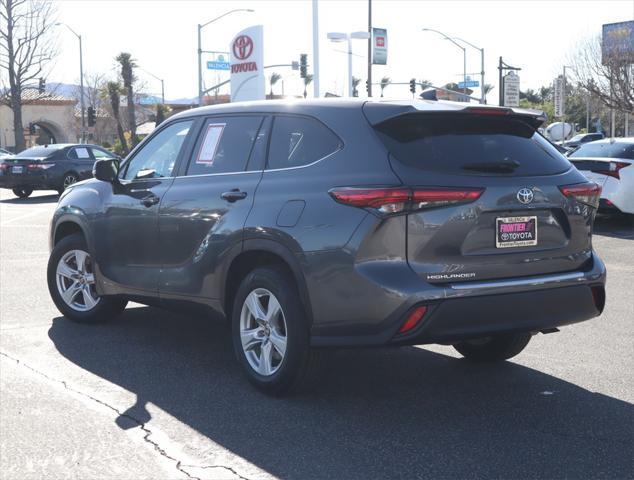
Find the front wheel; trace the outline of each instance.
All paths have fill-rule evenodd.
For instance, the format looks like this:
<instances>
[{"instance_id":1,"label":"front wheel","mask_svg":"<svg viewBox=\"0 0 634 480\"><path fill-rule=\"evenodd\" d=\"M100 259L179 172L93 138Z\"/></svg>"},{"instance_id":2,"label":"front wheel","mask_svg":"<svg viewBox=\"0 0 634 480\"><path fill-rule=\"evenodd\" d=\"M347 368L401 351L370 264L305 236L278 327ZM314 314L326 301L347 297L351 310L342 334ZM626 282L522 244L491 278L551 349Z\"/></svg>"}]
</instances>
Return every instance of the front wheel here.
<instances>
[{"instance_id":1,"label":"front wheel","mask_svg":"<svg viewBox=\"0 0 634 480\"><path fill-rule=\"evenodd\" d=\"M71 320L82 323L99 323L110 319L122 312L128 301L116 298L100 297L96 294L94 270L92 259L83 236L75 234L64 238L57 243L53 249L49 258L47 273L47 277L49 292L57 308L63 315Z\"/></svg>"},{"instance_id":2,"label":"front wheel","mask_svg":"<svg viewBox=\"0 0 634 480\"><path fill-rule=\"evenodd\" d=\"M244 278L236 294L232 314L232 334L235 353L250 382L263 392L274 395L282 395L303 385L312 372L317 370L316 361L319 353L309 347L309 325L295 284L283 270L273 267L256 268Z\"/></svg>"},{"instance_id":3,"label":"front wheel","mask_svg":"<svg viewBox=\"0 0 634 480\"><path fill-rule=\"evenodd\" d=\"M14 194L18 197L22 199L29 197L32 193L34 189L27 187L17 187L12 190Z\"/></svg>"},{"instance_id":4,"label":"front wheel","mask_svg":"<svg viewBox=\"0 0 634 480\"><path fill-rule=\"evenodd\" d=\"M476 362L493 362L502 361L513 357L520 353L527 345L531 338L531 333L519 333L515 334L506 334L461 342L454 345L454 348L467 359Z\"/></svg>"}]
</instances>

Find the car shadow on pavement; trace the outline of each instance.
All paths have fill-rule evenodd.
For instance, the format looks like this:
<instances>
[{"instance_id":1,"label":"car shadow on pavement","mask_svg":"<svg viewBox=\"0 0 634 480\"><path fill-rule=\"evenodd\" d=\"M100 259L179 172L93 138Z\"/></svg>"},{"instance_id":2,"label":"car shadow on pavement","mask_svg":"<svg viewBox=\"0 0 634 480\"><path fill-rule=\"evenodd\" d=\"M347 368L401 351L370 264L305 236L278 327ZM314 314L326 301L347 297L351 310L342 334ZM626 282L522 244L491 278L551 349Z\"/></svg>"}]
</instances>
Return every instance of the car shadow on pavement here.
<instances>
[{"instance_id":1,"label":"car shadow on pavement","mask_svg":"<svg viewBox=\"0 0 634 480\"><path fill-rule=\"evenodd\" d=\"M23 204L28 205L57 203L59 198L59 194L52 194L50 195L42 195L30 197L22 199L17 197L6 199L0 200L0 204Z\"/></svg>"},{"instance_id":2,"label":"car shadow on pavement","mask_svg":"<svg viewBox=\"0 0 634 480\"><path fill-rule=\"evenodd\" d=\"M623 239L634 240L634 215L616 214L600 214L595 219L593 233L599 235Z\"/></svg>"},{"instance_id":3,"label":"car shadow on pavement","mask_svg":"<svg viewBox=\"0 0 634 480\"><path fill-rule=\"evenodd\" d=\"M55 318L48 334L61 354L79 366L137 395L136 405L117 407L144 422L150 419L145 405L150 402L230 451L275 476L286 479L464 478L483 477L525 478L624 478L632 474L632 404L587 390L547 374L510 362L494 365L473 365L463 360L413 347L332 351L320 381L308 392L290 398L272 399L250 388L234 358L227 323L145 307L131 308L110 324L93 326L74 324L63 317ZM116 421L122 429L134 426L121 417ZM583 362L583 352L572 361Z\"/></svg>"}]
</instances>

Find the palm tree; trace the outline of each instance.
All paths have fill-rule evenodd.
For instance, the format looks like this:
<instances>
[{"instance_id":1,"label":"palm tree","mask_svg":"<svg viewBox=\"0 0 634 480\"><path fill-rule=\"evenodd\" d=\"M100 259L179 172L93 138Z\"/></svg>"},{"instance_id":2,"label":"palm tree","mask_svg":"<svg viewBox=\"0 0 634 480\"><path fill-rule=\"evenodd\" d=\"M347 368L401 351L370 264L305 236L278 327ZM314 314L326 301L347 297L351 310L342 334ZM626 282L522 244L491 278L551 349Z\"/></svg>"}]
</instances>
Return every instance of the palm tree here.
<instances>
[{"instance_id":1,"label":"palm tree","mask_svg":"<svg viewBox=\"0 0 634 480\"><path fill-rule=\"evenodd\" d=\"M352 91L353 97L358 97L358 92L357 88L361 80L362 79L353 76L352 78L352 82L353 92Z\"/></svg>"},{"instance_id":2,"label":"palm tree","mask_svg":"<svg viewBox=\"0 0 634 480\"><path fill-rule=\"evenodd\" d=\"M270 83L270 97L272 100L273 96L273 87L282 77L280 74L273 72L270 77L269 79Z\"/></svg>"},{"instance_id":3,"label":"palm tree","mask_svg":"<svg viewBox=\"0 0 634 480\"><path fill-rule=\"evenodd\" d=\"M392 81L390 77L386 76L385 76L381 79L380 83L381 95L382 98L384 95L384 90L391 82Z\"/></svg>"},{"instance_id":4,"label":"palm tree","mask_svg":"<svg viewBox=\"0 0 634 480\"><path fill-rule=\"evenodd\" d=\"M304 90L303 95L305 99L307 96L307 88L309 84L313 81L313 74L308 74L303 78L304 84Z\"/></svg>"},{"instance_id":5,"label":"palm tree","mask_svg":"<svg viewBox=\"0 0 634 480\"><path fill-rule=\"evenodd\" d=\"M115 81L108 81L106 84L102 95L108 98L112 109L113 117L116 122L117 128L117 134L123 150L123 154L126 155L129 151L122 125L119 108L120 104L120 94L122 93L123 89L120 83Z\"/></svg>"},{"instance_id":6,"label":"palm tree","mask_svg":"<svg viewBox=\"0 0 634 480\"><path fill-rule=\"evenodd\" d=\"M490 84L484 84L483 89L484 97L484 101L486 105L486 95L491 92L494 88L494 86Z\"/></svg>"},{"instance_id":7,"label":"palm tree","mask_svg":"<svg viewBox=\"0 0 634 480\"><path fill-rule=\"evenodd\" d=\"M134 73L134 68L137 66L135 61L129 53L123 52L116 57L116 61L121 65L121 75L125 89L128 103L127 107L128 117L128 122L131 135L132 148L138 143L138 138L136 134L136 121L133 84L136 80Z\"/></svg>"}]
</instances>

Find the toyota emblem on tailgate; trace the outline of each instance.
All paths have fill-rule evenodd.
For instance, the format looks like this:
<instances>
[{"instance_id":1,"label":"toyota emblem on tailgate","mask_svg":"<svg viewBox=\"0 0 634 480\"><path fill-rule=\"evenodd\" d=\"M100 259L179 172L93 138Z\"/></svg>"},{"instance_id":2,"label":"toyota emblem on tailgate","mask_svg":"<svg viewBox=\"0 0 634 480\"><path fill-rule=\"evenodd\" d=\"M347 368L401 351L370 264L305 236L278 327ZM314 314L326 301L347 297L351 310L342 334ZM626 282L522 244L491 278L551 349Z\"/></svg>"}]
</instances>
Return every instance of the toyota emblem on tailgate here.
<instances>
[{"instance_id":1,"label":"toyota emblem on tailgate","mask_svg":"<svg viewBox=\"0 0 634 480\"><path fill-rule=\"evenodd\" d=\"M528 204L532 202L534 197L534 195L533 191L529 188L521 188L517 193L517 198L520 203L524 204Z\"/></svg>"}]
</instances>

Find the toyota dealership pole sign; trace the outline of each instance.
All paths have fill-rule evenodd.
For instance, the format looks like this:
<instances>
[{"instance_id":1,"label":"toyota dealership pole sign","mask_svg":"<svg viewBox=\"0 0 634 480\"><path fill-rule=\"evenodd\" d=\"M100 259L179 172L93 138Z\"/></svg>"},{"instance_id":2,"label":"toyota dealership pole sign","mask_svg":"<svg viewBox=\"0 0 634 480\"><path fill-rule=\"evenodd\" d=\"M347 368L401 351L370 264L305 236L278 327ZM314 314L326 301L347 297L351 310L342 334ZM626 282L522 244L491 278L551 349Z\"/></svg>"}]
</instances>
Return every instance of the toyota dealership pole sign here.
<instances>
[{"instance_id":1,"label":"toyota dealership pole sign","mask_svg":"<svg viewBox=\"0 0 634 480\"><path fill-rule=\"evenodd\" d=\"M241 101L260 100L265 99L265 78L263 68L263 26L259 25L250 27L238 33L230 43L231 85L231 102Z\"/></svg>"}]
</instances>

